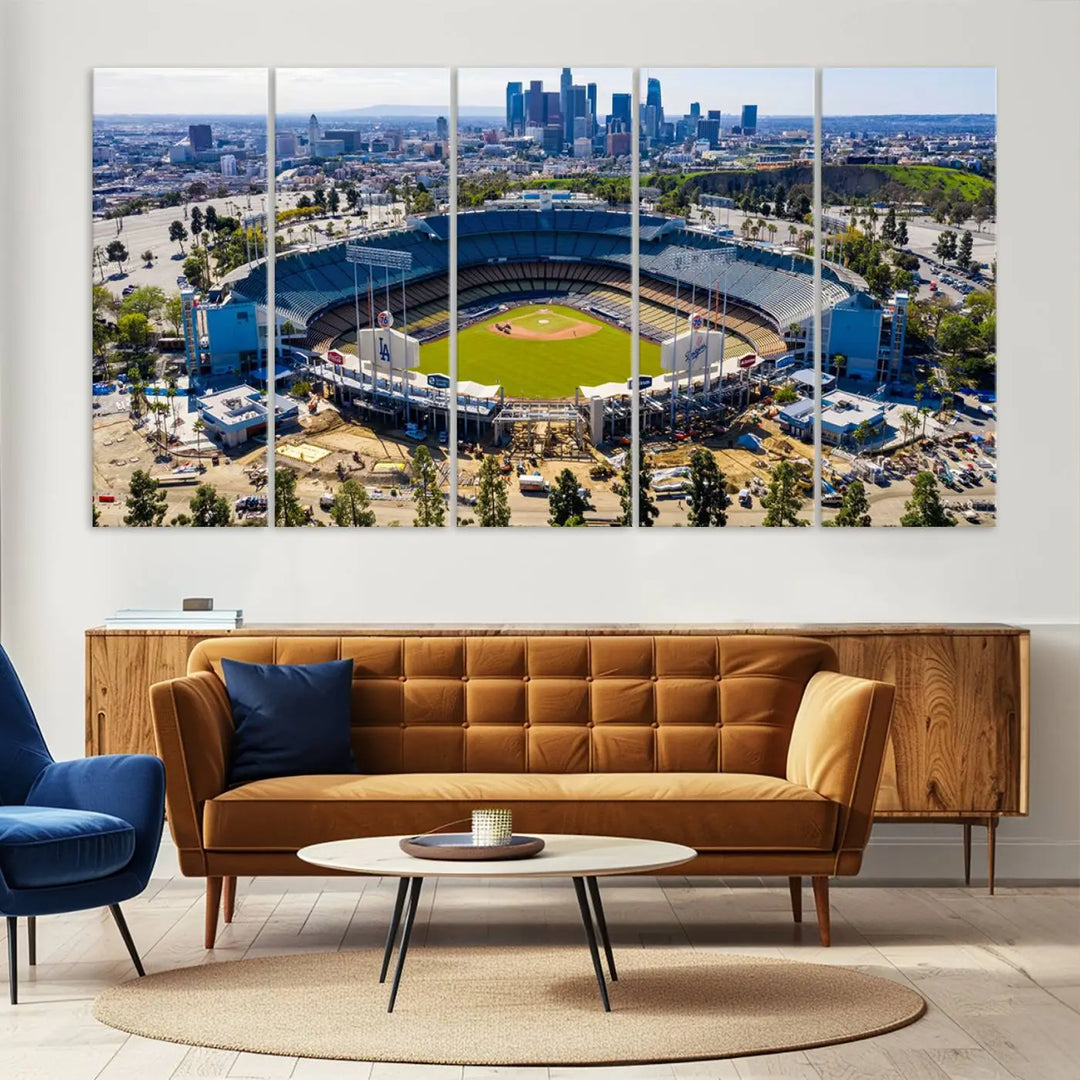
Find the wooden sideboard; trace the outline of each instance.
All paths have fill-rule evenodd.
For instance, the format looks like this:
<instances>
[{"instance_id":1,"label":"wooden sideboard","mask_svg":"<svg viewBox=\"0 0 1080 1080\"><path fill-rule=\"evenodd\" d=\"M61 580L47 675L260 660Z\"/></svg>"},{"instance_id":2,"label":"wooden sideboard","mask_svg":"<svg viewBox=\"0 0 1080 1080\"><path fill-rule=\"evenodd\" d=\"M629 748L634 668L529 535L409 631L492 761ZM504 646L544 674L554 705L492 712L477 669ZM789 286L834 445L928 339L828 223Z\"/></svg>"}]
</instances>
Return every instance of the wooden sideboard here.
<instances>
[{"instance_id":1,"label":"wooden sideboard","mask_svg":"<svg viewBox=\"0 0 1080 1080\"><path fill-rule=\"evenodd\" d=\"M1028 814L1029 676L1029 633L1025 629L997 624L901 624L678 626L573 626L299 625L250 625L227 634L245 635L425 634L429 635L581 632L619 634L647 633L694 634L794 634L828 640L837 651L841 671L894 683L897 689L891 740L876 808L877 822L961 823L964 827L965 881L970 881L971 825L988 828L990 886L993 890L995 833L999 818ZM108 630L95 627L86 633L86 754L155 752L147 689L152 683L184 674L191 649L207 637L223 635L190 630Z\"/></svg>"}]
</instances>

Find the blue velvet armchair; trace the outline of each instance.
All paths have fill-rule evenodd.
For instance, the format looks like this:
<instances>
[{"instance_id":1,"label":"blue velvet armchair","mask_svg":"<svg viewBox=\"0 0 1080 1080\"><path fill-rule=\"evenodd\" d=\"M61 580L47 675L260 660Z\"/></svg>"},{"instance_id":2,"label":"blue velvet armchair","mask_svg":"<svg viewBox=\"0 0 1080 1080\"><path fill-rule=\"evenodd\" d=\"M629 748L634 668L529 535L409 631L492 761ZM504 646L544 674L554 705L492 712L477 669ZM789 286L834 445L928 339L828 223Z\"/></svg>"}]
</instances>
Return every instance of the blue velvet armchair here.
<instances>
[{"instance_id":1,"label":"blue velvet armchair","mask_svg":"<svg viewBox=\"0 0 1080 1080\"><path fill-rule=\"evenodd\" d=\"M157 757L146 755L113 755L55 763L46 747L28 699L6 653L0 647L0 912L7 920L10 1002L18 1001L17 942L19 916L28 918L29 964L36 964L36 917L108 905L139 976L145 973L119 905L145 889L155 862L163 827L164 767Z\"/></svg>"}]
</instances>

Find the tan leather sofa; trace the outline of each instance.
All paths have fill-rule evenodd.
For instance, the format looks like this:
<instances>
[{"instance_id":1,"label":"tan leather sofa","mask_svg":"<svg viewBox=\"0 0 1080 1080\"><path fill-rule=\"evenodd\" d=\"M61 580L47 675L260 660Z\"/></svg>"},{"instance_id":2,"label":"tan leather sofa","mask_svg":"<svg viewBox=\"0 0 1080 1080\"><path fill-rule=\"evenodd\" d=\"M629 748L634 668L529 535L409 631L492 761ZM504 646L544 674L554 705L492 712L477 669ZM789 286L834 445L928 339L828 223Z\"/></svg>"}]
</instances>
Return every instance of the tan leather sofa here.
<instances>
[{"instance_id":1,"label":"tan leather sofa","mask_svg":"<svg viewBox=\"0 0 1080 1080\"><path fill-rule=\"evenodd\" d=\"M624 835L675 841L697 848L700 857L677 873L789 877L795 921L801 920L801 877L812 877L821 942L829 944L828 878L858 873L870 830L892 711L893 686L836 673L837 655L823 641L778 635L688 636L580 632L503 634L455 632L329 637L228 637L201 642L190 654L187 676L154 685L150 692L157 743L166 766L168 819L184 875L207 877L206 946L213 947L224 886L226 922L232 915L236 876L326 873L297 859L296 850L308 844L347 837L422 832L468 816L476 806L509 806L518 832ZM301 663L350 658L354 661L352 743L360 774L269 778L228 789L226 783L233 724L221 668L221 657L264 663Z\"/></svg>"}]
</instances>

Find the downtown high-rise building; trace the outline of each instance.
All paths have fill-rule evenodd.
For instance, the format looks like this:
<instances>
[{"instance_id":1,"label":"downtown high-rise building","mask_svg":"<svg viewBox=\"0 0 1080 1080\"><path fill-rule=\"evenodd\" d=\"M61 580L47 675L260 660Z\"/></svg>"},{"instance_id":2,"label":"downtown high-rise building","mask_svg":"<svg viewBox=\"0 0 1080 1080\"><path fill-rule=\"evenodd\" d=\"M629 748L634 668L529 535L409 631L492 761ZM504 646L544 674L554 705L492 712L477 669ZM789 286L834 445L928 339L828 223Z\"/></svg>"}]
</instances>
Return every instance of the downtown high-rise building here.
<instances>
[{"instance_id":1,"label":"downtown high-rise building","mask_svg":"<svg viewBox=\"0 0 1080 1080\"><path fill-rule=\"evenodd\" d=\"M506 88L506 112L505 127L508 135L518 134L516 127L520 125L524 118L522 114L523 106L523 83L519 82L508 82Z\"/></svg>"},{"instance_id":2,"label":"downtown high-rise building","mask_svg":"<svg viewBox=\"0 0 1080 1080\"><path fill-rule=\"evenodd\" d=\"M628 93L613 93L610 113L607 118L607 132L631 132L632 118L632 96Z\"/></svg>"},{"instance_id":3,"label":"downtown high-rise building","mask_svg":"<svg viewBox=\"0 0 1080 1080\"><path fill-rule=\"evenodd\" d=\"M564 128L564 137L570 142L573 138L573 122L572 89L572 72L569 67L565 67L561 70L559 96L559 112Z\"/></svg>"},{"instance_id":4,"label":"downtown high-rise building","mask_svg":"<svg viewBox=\"0 0 1080 1080\"><path fill-rule=\"evenodd\" d=\"M189 142L192 152L198 152L212 149L212 130L210 124L190 124L188 132Z\"/></svg>"},{"instance_id":5,"label":"downtown high-rise building","mask_svg":"<svg viewBox=\"0 0 1080 1080\"><path fill-rule=\"evenodd\" d=\"M525 103L526 117L528 126L535 126L542 127L544 123L544 97L543 84L541 80L531 80Z\"/></svg>"},{"instance_id":6,"label":"downtown high-rise building","mask_svg":"<svg viewBox=\"0 0 1080 1080\"><path fill-rule=\"evenodd\" d=\"M756 133L757 127L757 113L758 107L755 103L754 105L743 105L741 113L741 127L743 135L751 135Z\"/></svg>"},{"instance_id":7,"label":"downtown high-rise building","mask_svg":"<svg viewBox=\"0 0 1080 1080\"><path fill-rule=\"evenodd\" d=\"M653 107L655 110L655 120L657 128L662 127L664 120L664 115L662 103L662 99L661 84L659 79L654 77L650 77L647 82L646 107Z\"/></svg>"},{"instance_id":8,"label":"downtown high-rise building","mask_svg":"<svg viewBox=\"0 0 1080 1080\"><path fill-rule=\"evenodd\" d=\"M586 83L587 89L587 98L589 109L589 116L591 121L590 128L590 137L596 133L597 123L597 84L593 82Z\"/></svg>"},{"instance_id":9,"label":"downtown high-rise building","mask_svg":"<svg viewBox=\"0 0 1080 1080\"><path fill-rule=\"evenodd\" d=\"M308 124L308 151L309 155L314 155L314 147L320 141L321 137L320 125L315 114L311 114Z\"/></svg>"},{"instance_id":10,"label":"downtown high-rise building","mask_svg":"<svg viewBox=\"0 0 1080 1080\"><path fill-rule=\"evenodd\" d=\"M436 119L436 138L441 141L446 141L449 137L449 125L447 117L439 115Z\"/></svg>"}]
</instances>

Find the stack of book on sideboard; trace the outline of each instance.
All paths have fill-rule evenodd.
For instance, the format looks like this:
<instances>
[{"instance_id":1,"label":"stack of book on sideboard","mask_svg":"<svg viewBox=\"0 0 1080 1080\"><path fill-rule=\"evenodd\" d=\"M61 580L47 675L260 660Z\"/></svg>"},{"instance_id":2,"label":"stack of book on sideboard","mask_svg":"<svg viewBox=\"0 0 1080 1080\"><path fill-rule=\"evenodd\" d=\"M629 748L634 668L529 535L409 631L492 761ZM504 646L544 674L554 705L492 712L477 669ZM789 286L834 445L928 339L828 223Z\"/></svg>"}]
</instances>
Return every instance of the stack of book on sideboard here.
<instances>
[{"instance_id":1,"label":"stack of book on sideboard","mask_svg":"<svg viewBox=\"0 0 1080 1080\"><path fill-rule=\"evenodd\" d=\"M157 629L166 630L179 629L203 631L210 633L239 628L243 621L242 609L196 610L166 609L121 609L104 621L105 629Z\"/></svg>"}]
</instances>

